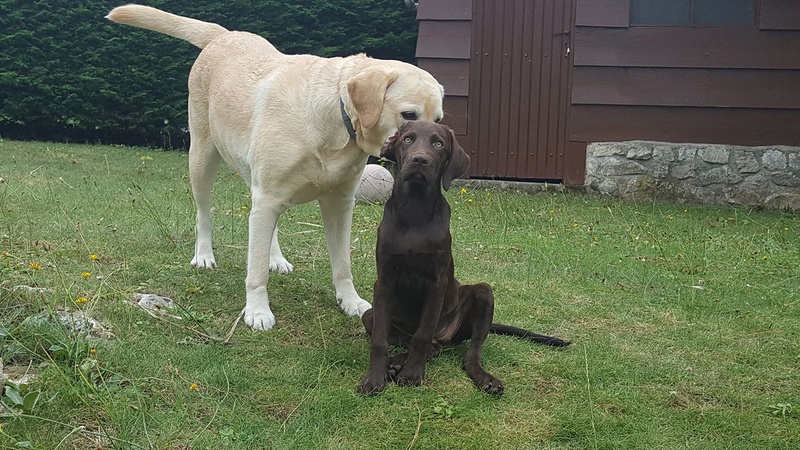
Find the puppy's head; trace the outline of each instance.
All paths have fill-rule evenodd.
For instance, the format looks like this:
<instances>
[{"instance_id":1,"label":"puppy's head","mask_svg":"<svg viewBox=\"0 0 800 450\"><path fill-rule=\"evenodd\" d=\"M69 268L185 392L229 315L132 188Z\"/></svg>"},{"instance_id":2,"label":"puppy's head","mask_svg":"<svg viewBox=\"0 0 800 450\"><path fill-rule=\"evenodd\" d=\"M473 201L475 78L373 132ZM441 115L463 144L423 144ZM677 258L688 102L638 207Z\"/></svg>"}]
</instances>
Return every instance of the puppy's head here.
<instances>
[{"instance_id":1,"label":"puppy's head","mask_svg":"<svg viewBox=\"0 0 800 450\"><path fill-rule=\"evenodd\" d=\"M424 185L448 190L453 179L457 178L465 174L470 164L470 158L456 140L454 133L449 127L428 121L409 121L402 124L396 133L388 138L381 150L381 157L397 163L396 183L408 183L414 185Z\"/></svg>"},{"instance_id":2,"label":"puppy's head","mask_svg":"<svg viewBox=\"0 0 800 450\"><path fill-rule=\"evenodd\" d=\"M395 133L403 122L410 120L425 120L437 122L443 117L442 101L444 94L443 87L427 72L412 65L398 61L376 60L367 59L367 63L351 78L346 82L347 94L355 114L352 118L360 137L359 144L364 151L374 156L378 155L387 138Z\"/></svg>"}]
</instances>

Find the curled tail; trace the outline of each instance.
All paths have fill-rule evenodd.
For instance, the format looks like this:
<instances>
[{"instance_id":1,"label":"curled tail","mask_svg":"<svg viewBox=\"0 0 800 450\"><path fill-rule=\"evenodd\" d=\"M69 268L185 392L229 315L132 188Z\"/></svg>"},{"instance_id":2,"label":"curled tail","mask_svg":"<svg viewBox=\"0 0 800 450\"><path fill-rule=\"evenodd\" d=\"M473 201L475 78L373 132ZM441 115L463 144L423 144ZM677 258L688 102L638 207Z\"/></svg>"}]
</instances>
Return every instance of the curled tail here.
<instances>
[{"instance_id":1,"label":"curled tail","mask_svg":"<svg viewBox=\"0 0 800 450\"><path fill-rule=\"evenodd\" d=\"M228 30L219 25L176 15L150 7L133 4L116 7L105 17L111 21L151 30L185 40L202 49L214 39Z\"/></svg>"},{"instance_id":2,"label":"curled tail","mask_svg":"<svg viewBox=\"0 0 800 450\"><path fill-rule=\"evenodd\" d=\"M530 331L515 327L501 324L493 323L490 328L490 332L495 334L513 336L529 340L536 343L553 346L562 347L571 345L571 341L566 341L556 337L538 334Z\"/></svg>"}]
</instances>

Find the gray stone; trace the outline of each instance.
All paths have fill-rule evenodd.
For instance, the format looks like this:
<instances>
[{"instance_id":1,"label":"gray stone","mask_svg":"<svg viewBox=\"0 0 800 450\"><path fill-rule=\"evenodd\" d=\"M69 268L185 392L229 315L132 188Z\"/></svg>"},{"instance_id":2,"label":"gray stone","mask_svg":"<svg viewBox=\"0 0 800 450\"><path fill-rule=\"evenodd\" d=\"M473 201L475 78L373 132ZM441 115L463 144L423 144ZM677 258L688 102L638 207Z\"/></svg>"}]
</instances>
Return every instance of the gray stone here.
<instances>
[{"instance_id":1,"label":"gray stone","mask_svg":"<svg viewBox=\"0 0 800 450\"><path fill-rule=\"evenodd\" d=\"M598 192L602 193L607 195L616 196L618 192L618 187L616 182L611 179L604 179L597 187Z\"/></svg>"},{"instance_id":2,"label":"gray stone","mask_svg":"<svg viewBox=\"0 0 800 450\"><path fill-rule=\"evenodd\" d=\"M723 193L727 202L732 204L748 206L760 206L762 203L764 198L763 185L746 182L733 186L723 188Z\"/></svg>"},{"instance_id":3,"label":"gray stone","mask_svg":"<svg viewBox=\"0 0 800 450\"><path fill-rule=\"evenodd\" d=\"M688 159L694 159L697 154L697 148L693 147L680 147L678 150L678 161L684 161Z\"/></svg>"},{"instance_id":4,"label":"gray stone","mask_svg":"<svg viewBox=\"0 0 800 450\"><path fill-rule=\"evenodd\" d=\"M793 153L788 153L788 165L791 169L798 170L800 171L800 154L796 152L791 152Z\"/></svg>"},{"instance_id":5,"label":"gray stone","mask_svg":"<svg viewBox=\"0 0 800 450\"><path fill-rule=\"evenodd\" d=\"M626 149L622 148L621 144L615 143L594 143L589 145L590 155L596 157L619 156L626 154Z\"/></svg>"},{"instance_id":6,"label":"gray stone","mask_svg":"<svg viewBox=\"0 0 800 450\"><path fill-rule=\"evenodd\" d=\"M722 166L699 172L696 178L697 184L701 186L707 186L713 184L720 184L727 183L732 179L732 175L736 175L738 178L738 174L734 174L729 167L725 166ZM742 179L739 176L739 181Z\"/></svg>"},{"instance_id":7,"label":"gray stone","mask_svg":"<svg viewBox=\"0 0 800 450\"><path fill-rule=\"evenodd\" d=\"M652 147L646 146L642 146L640 147L634 147L628 150L625 156L629 159L638 160L650 160L653 156L653 151Z\"/></svg>"},{"instance_id":8,"label":"gray stone","mask_svg":"<svg viewBox=\"0 0 800 450\"><path fill-rule=\"evenodd\" d=\"M697 154L705 162L718 164L727 163L729 160L729 153L726 149L719 147L704 147L700 148Z\"/></svg>"},{"instance_id":9,"label":"gray stone","mask_svg":"<svg viewBox=\"0 0 800 450\"><path fill-rule=\"evenodd\" d=\"M774 149L770 149L765 151L762 157L762 163L765 168L772 170L784 170L787 166L787 159L786 155L782 152L778 150Z\"/></svg>"},{"instance_id":10,"label":"gray stone","mask_svg":"<svg viewBox=\"0 0 800 450\"><path fill-rule=\"evenodd\" d=\"M765 200L764 205L771 208L795 210L795 211L800 210L800 194L792 193L777 193L770 196Z\"/></svg>"},{"instance_id":11,"label":"gray stone","mask_svg":"<svg viewBox=\"0 0 800 450\"><path fill-rule=\"evenodd\" d=\"M755 173L760 170L760 166L755 156L750 152L743 151L736 154L735 159L735 163L737 168L740 173Z\"/></svg>"},{"instance_id":12,"label":"gray stone","mask_svg":"<svg viewBox=\"0 0 800 450\"><path fill-rule=\"evenodd\" d=\"M620 197L628 199L632 198L636 198L641 185L639 177L634 177L629 179L625 182L621 183L620 193Z\"/></svg>"},{"instance_id":13,"label":"gray stone","mask_svg":"<svg viewBox=\"0 0 800 450\"><path fill-rule=\"evenodd\" d=\"M645 166L634 161L624 159L608 158L604 160L600 169L600 175L609 176L637 175L646 173L647 169Z\"/></svg>"},{"instance_id":14,"label":"gray stone","mask_svg":"<svg viewBox=\"0 0 800 450\"><path fill-rule=\"evenodd\" d=\"M671 175L675 178L683 180L689 178L696 176L696 164L690 162L689 163L673 166L671 170Z\"/></svg>"},{"instance_id":15,"label":"gray stone","mask_svg":"<svg viewBox=\"0 0 800 450\"><path fill-rule=\"evenodd\" d=\"M794 173L786 171L779 171L777 172L773 172L770 177L772 182L777 185L781 186L790 187L800 187L800 176L798 176L798 173Z\"/></svg>"},{"instance_id":16,"label":"gray stone","mask_svg":"<svg viewBox=\"0 0 800 450\"><path fill-rule=\"evenodd\" d=\"M669 174L669 164L660 160L654 159L651 167L650 174L655 178L661 179L666 178Z\"/></svg>"},{"instance_id":17,"label":"gray stone","mask_svg":"<svg viewBox=\"0 0 800 450\"><path fill-rule=\"evenodd\" d=\"M174 304L171 298L153 294L135 293L135 299L137 304L144 309L152 310L167 309L174 309Z\"/></svg>"},{"instance_id":18,"label":"gray stone","mask_svg":"<svg viewBox=\"0 0 800 450\"><path fill-rule=\"evenodd\" d=\"M664 162L674 162L676 159L676 153L675 149L671 146L667 145L658 145L653 148L652 156L653 154L653 159Z\"/></svg>"}]
</instances>

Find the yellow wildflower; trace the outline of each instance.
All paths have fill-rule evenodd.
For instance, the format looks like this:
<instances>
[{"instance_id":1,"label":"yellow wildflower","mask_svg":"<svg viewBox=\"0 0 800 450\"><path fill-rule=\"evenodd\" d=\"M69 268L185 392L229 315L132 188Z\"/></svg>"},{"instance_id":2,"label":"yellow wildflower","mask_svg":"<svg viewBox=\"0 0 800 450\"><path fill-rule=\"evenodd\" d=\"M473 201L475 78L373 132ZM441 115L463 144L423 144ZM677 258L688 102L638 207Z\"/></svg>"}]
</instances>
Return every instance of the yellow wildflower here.
<instances>
[{"instance_id":1,"label":"yellow wildflower","mask_svg":"<svg viewBox=\"0 0 800 450\"><path fill-rule=\"evenodd\" d=\"M77 304L83 304L87 303L88 299L85 297L80 297L75 300L76 305Z\"/></svg>"},{"instance_id":2,"label":"yellow wildflower","mask_svg":"<svg viewBox=\"0 0 800 450\"><path fill-rule=\"evenodd\" d=\"M139 158L143 161L149 161L153 160L153 158L149 156L143 156Z\"/></svg>"},{"instance_id":3,"label":"yellow wildflower","mask_svg":"<svg viewBox=\"0 0 800 450\"><path fill-rule=\"evenodd\" d=\"M90 272L82 272L81 275L82 278L87 279L92 276Z\"/></svg>"},{"instance_id":4,"label":"yellow wildflower","mask_svg":"<svg viewBox=\"0 0 800 450\"><path fill-rule=\"evenodd\" d=\"M29 264L29 268L33 270L39 270L41 269L41 265L37 263L33 262L30 262Z\"/></svg>"},{"instance_id":5,"label":"yellow wildflower","mask_svg":"<svg viewBox=\"0 0 800 450\"><path fill-rule=\"evenodd\" d=\"M197 391L199 389L199 385L195 383L192 383L189 388L192 391Z\"/></svg>"},{"instance_id":6,"label":"yellow wildflower","mask_svg":"<svg viewBox=\"0 0 800 450\"><path fill-rule=\"evenodd\" d=\"M464 187L462 187L460 191L460 192L462 195L467 193L467 189Z\"/></svg>"},{"instance_id":7,"label":"yellow wildflower","mask_svg":"<svg viewBox=\"0 0 800 450\"><path fill-rule=\"evenodd\" d=\"M93 355L93 357L97 355L97 350L95 348L91 348L89 352L92 357Z\"/></svg>"},{"instance_id":8,"label":"yellow wildflower","mask_svg":"<svg viewBox=\"0 0 800 450\"><path fill-rule=\"evenodd\" d=\"M89 259L93 261L96 261L98 259L98 255L97 255L93 253L89 255Z\"/></svg>"}]
</instances>

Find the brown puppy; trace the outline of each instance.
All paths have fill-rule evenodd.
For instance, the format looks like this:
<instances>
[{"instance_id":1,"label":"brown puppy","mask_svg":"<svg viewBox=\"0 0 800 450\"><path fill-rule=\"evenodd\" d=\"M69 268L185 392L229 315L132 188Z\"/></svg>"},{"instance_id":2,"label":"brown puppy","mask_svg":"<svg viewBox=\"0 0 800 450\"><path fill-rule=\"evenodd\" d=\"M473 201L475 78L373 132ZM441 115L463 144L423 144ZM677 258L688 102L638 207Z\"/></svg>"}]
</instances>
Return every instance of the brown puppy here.
<instances>
[{"instance_id":1,"label":"brown puppy","mask_svg":"<svg viewBox=\"0 0 800 450\"><path fill-rule=\"evenodd\" d=\"M420 385L423 381L426 361L440 352L442 344L458 344L470 338L470 344L463 360L463 368L479 389L492 394L503 394L502 382L481 367L482 346L489 332L519 336L552 346L566 346L570 343L554 337L540 335L518 328L492 323L494 303L492 288L489 284L461 285L454 277L454 264L451 251L450 208L440 189L449 189L452 180L463 175L469 167L469 157L459 145L451 129L432 122L414 121L404 123L382 149L381 156L397 163L397 172L392 194L385 206L383 219L379 227L376 252L378 278L374 287L373 307L362 316L363 323L371 337L370 368L356 390L362 394L376 394L383 390L387 379L392 379L401 385ZM388 344L407 347L410 351L388 358Z\"/></svg>"}]
</instances>

